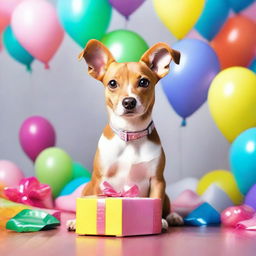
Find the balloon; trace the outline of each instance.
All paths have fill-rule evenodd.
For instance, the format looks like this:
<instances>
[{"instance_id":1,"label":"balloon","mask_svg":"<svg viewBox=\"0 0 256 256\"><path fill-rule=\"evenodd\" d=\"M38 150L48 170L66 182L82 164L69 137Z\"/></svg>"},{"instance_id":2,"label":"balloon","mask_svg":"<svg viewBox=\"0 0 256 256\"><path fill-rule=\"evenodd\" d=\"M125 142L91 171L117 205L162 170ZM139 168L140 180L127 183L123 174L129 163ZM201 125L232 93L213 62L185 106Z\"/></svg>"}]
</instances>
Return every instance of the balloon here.
<instances>
[{"instance_id":1,"label":"balloon","mask_svg":"<svg viewBox=\"0 0 256 256\"><path fill-rule=\"evenodd\" d=\"M233 143L230 150L230 161L231 169L233 173L239 188L241 192L245 195L256 182L256 128L252 128L245 131L238 136Z\"/></svg>"},{"instance_id":2,"label":"balloon","mask_svg":"<svg viewBox=\"0 0 256 256\"><path fill-rule=\"evenodd\" d=\"M81 177L85 177L90 179L91 177L91 173L81 164L77 162L74 162L73 165L72 169L73 171L73 179L75 179Z\"/></svg>"},{"instance_id":3,"label":"balloon","mask_svg":"<svg viewBox=\"0 0 256 256\"><path fill-rule=\"evenodd\" d=\"M115 30L105 35L101 40L103 44L107 46L113 55L117 62L135 62L139 61L143 53L148 49L148 45L142 37L136 33L132 31L126 30Z\"/></svg>"},{"instance_id":4,"label":"balloon","mask_svg":"<svg viewBox=\"0 0 256 256\"><path fill-rule=\"evenodd\" d=\"M241 206L235 206L229 207L222 212L221 215L221 221L224 226L232 227L236 227L237 223L244 220L251 219L253 216L255 212L254 209L248 206L244 205L239 205Z\"/></svg>"},{"instance_id":5,"label":"balloon","mask_svg":"<svg viewBox=\"0 0 256 256\"><path fill-rule=\"evenodd\" d=\"M83 189L84 189L85 185L86 184L82 184L74 190L71 194L62 196L58 196L55 201L55 205L56 209L64 210L65 211L76 212L76 199L80 197L81 197Z\"/></svg>"},{"instance_id":6,"label":"balloon","mask_svg":"<svg viewBox=\"0 0 256 256\"><path fill-rule=\"evenodd\" d=\"M22 0L1 0L0 3L0 35L4 29L9 25L12 13L15 8Z\"/></svg>"},{"instance_id":7,"label":"balloon","mask_svg":"<svg viewBox=\"0 0 256 256\"><path fill-rule=\"evenodd\" d=\"M228 0L228 2L230 6L235 12L239 12L241 11L252 4L255 1L253 0Z\"/></svg>"},{"instance_id":8,"label":"balloon","mask_svg":"<svg viewBox=\"0 0 256 256\"><path fill-rule=\"evenodd\" d=\"M256 72L256 57L251 63L249 66L249 69L253 71L255 74Z\"/></svg>"},{"instance_id":9,"label":"balloon","mask_svg":"<svg viewBox=\"0 0 256 256\"><path fill-rule=\"evenodd\" d=\"M256 125L256 75L248 69L241 67L231 67L220 72L213 80L208 95L208 100L210 112L216 124L228 141L231 142L243 131Z\"/></svg>"},{"instance_id":10,"label":"balloon","mask_svg":"<svg viewBox=\"0 0 256 256\"><path fill-rule=\"evenodd\" d=\"M182 39L193 27L197 21L201 14L204 6L204 0L185 0L181 1L173 0L153 0L155 10L160 19L164 24L177 39Z\"/></svg>"},{"instance_id":11,"label":"balloon","mask_svg":"<svg viewBox=\"0 0 256 256\"><path fill-rule=\"evenodd\" d=\"M169 196L171 200L175 200L182 192L186 190L190 190L195 191L197 187L198 183L198 179L197 179L193 177L188 177L171 184L169 184L166 188L166 192L168 196Z\"/></svg>"},{"instance_id":12,"label":"balloon","mask_svg":"<svg viewBox=\"0 0 256 256\"><path fill-rule=\"evenodd\" d=\"M256 10L256 2L255 2L249 6L241 12L242 15L254 21L255 23L256 21L256 14L255 16Z\"/></svg>"},{"instance_id":13,"label":"balloon","mask_svg":"<svg viewBox=\"0 0 256 256\"><path fill-rule=\"evenodd\" d=\"M111 17L111 7L108 0L59 0L57 7L58 13L61 23L68 34L73 39L83 48L90 39L96 39L100 40L105 33L109 25Z\"/></svg>"},{"instance_id":14,"label":"balloon","mask_svg":"<svg viewBox=\"0 0 256 256\"><path fill-rule=\"evenodd\" d=\"M121 0L109 0L109 1L112 6L113 7L127 19L128 19L131 14L135 11L143 4L145 0L129 0L125 1Z\"/></svg>"},{"instance_id":15,"label":"balloon","mask_svg":"<svg viewBox=\"0 0 256 256\"><path fill-rule=\"evenodd\" d=\"M256 35L256 23L249 19L240 15L230 18L224 25L220 31L211 43L219 58L222 69L233 66L248 66L254 56L255 50L256 41L256 37L251 35Z\"/></svg>"},{"instance_id":16,"label":"balloon","mask_svg":"<svg viewBox=\"0 0 256 256\"><path fill-rule=\"evenodd\" d=\"M84 184L84 185L90 181L90 178L84 177L80 177L72 180L64 187L59 195L60 196L68 195L74 192L77 188L83 184Z\"/></svg>"},{"instance_id":17,"label":"balloon","mask_svg":"<svg viewBox=\"0 0 256 256\"><path fill-rule=\"evenodd\" d=\"M55 145L56 138L55 137L55 132L53 127L51 123L46 119L42 117L38 116L32 116L25 120L21 126L19 133L19 137L20 143L22 148L29 158L33 161L35 161L40 152L47 148L52 147Z\"/></svg>"},{"instance_id":18,"label":"balloon","mask_svg":"<svg viewBox=\"0 0 256 256\"><path fill-rule=\"evenodd\" d=\"M34 59L20 44L13 33L13 32L10 26L8 26L5 30L3 36L3 41L4 45L8 52L13 58L26 66L28 71L32 70L30 66Z\"/></svg>"},{"instance_id":19,"label":"balloon","mask_svg":"<svg viewBox=\"0 0 256 256\"><path fill-rule=\"evenodd\" d=\"M203 195L208 188L212 185L214 184L216 185L224 191L232 201L234 204L238 204L242 202L243 198L243 197L238 188L234 177L231 172L223 170L214 170L204 175L199 182L196 190L199 195Z\"/></svg>"},{"instance_id":20,"label":"balloon","mask_svg":"<svg viewBox=\"0 0 256 256\"><path fill-rule=\"evenodd\" d=\"M181 52L181 58L179 66L172 62L170 66L170 73L161 80L163 89L166 95L168 100L178 114L184 119L193 114L205 101L207 97L208 89L213 78L220 70L217 56L211 47L206 43L200 40L192 39L184 39L173 45L173 48Z\"/></svg>"},{"instance_id":21,"label":"balloon","mask_svg":"<svg viewBox=\"0 0 256 256\"><path fill-rule=\"evenodd\" d=\"M9 161L5 160L0 160L0 183L1 183L8 187L18 186L21 179L25 177L24 176L21 170L13 163Z\"/></svg>"},{"instance_id":22,"label":"balloon","mask_svg":"<svg viewBox=\"0 0 256 256\"><path fill-rule=\"evenodd\" d=\"M255 201L256 195L256 184L252 186L246 195L244 203L245 204L251 207L255 210L256 210L256 199Z\"/></svg>"},{"instance_id":23,"label":"balloon","mask_svg":"<svg viewBox=\"0 0 256 256\"><path fill-rule=\"evenodd\" d=\"M229 6L227 2L222 0L207 0L205 4L203 12L200 17L195 26L196 30L203 36L208 40L212 40L217 33L225 22L228 17L229 11Z\"/></svg>"},{"instance_id":24,"label":"balloon","mask_svg":"<svg viewBox=\"0 0 256 256\"><path fill-rule=\"evenodd\" d=\"M48 68L48 63L54 55L59 47L62 41L64 36L64 32L59 23L56 11L52 4L44 0L26 0L19 5L14 11L12 17L11 25L15 35L23 47L32 55L39 60L45 64L45 68Z\"/></svg>"},{"instance_id":25,"label":"balloon","mask_svg":"<svg viewBox=\"0 0 256 256\"><path fill-rule=\"evenodd\" d=\"M37 177L41 183L49 184L51 186L54 197L57 197L63 188L72 178L72 160L70 156L66 152L59 148L53 147L45 150L40 153L35 162L35 171Z\"/></svg>"}]
</instances>

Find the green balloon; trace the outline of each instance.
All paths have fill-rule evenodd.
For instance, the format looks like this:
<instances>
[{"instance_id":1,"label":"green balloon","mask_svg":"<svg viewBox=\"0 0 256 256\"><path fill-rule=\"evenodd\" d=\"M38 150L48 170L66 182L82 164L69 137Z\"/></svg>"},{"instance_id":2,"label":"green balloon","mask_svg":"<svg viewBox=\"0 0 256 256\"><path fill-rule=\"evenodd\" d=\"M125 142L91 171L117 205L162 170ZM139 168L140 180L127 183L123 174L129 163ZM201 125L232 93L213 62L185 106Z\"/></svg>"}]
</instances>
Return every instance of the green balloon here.
<instances>
[{"instance_id":1,"label":"green balloon","mask_svg":"<svg viewBox=\"0 0 256 256\"><path fill-rule=\"evenodd\" d=\"M100 40L105 33L108 27L111 17L112 8L108 0L59 0L57 7L58 14L61 23L65 30L81 47L85 47L86 43L91 39L96 39Z\"/></svg>"},{"instance_id":2,"label":"green balloon","mask_svg":"<svg viewBox=\"0 0 256 256\"><path fill-rule=\"evenodd\" d=\"M114 31L109 33L104 36L101 40L104 45L107 46L115 58L117 62L138 62L140 59L143 53L148 49L148 45L142 37L136 33L132 31L124 30L116 30Z\"/></svg>"},{"instance_id":3,"label":"green balloon","mask_svg":"<svg viewBox=\"0 0 256 256\"><path fill-rule=\"evenodd\" d=\"M66 152L59 148L52 147L44 150L40 153L35 162L35 172L37 177L41 183L49 184L52 189L53 197L57 197L63 188L68 182L72 180L72 160L70 156Z\"/></svg>"},{"instance_id":4,"label":"green balloon","mask_svg":"<svg viewBox=\"0 0 256 256\"><path fill-rule=\"evenodd\" d=\"M86 177L90 179L91 178L91 174L82 164L77 162L73 162L73 179L75 179L81 177Z\"/></svg>"}]
</instances>

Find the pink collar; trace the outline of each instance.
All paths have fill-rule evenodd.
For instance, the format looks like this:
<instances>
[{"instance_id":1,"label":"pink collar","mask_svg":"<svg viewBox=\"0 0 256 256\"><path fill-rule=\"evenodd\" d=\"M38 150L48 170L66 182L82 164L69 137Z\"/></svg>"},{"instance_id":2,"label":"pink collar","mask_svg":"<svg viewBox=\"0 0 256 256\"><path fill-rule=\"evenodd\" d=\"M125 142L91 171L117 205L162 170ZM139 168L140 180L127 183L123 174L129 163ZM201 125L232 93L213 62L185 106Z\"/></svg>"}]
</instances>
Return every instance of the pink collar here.
<instances>
[{"instance_id":1,"label":"pink collar","mask_svg":"<svg viewBox=\"0 0 256 256\"><path fill-rule=\"evenodd\" d=\"M146 129L139 131L132 132L130 131L125 131L116 129L110 125L111 128L114 132L116 134L123 140L127 142L127 141L131 141L139 139L146 136L150 135L154 129L155 128L153 120L152 120Z\"/></svg>"}]
</instances>

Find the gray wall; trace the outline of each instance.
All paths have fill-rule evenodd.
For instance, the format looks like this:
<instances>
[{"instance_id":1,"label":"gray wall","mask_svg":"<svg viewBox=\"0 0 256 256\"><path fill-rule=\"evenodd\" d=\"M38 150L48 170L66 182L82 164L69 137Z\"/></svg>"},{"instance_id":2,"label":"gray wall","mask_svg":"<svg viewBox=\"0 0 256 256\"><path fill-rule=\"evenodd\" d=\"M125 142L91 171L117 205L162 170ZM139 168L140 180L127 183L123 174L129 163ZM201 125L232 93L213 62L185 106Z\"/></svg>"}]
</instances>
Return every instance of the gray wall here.
<instances>
[{"instance_id":1,"label":"gray wall","mask_svg":"<svg viewBox=\"0 0 256 256\"><path fill-rule=\"evenodd\" d=\"M33 165L23 152L18 141L18 130L23 120L32 115L41 115L49 119L55 127L57 134L57 145L67 151L75 161L80 161L91 170L93 157L100 134L107 121L103 95L103 88L98 82L87 75L85 64L77 61L77 56L81 49L66 35L64 41L56 55L51 62L51 70L44 70L43 65L37 61L33 65L33 74L27 73L24 67L10 58L6 52L0 52L0 159L9 159L21 167L27 176L34 174ZM215 125L209 113L207 104L203 105L188 121L187 127L180 129L180 119L168 103L159 83L156 90L156 103L154 113L154 119L166 153L167 159L165 174L168 184L187 176L199 177L209 171L221 168L228 169L228 153L229 145ZM172 45L176 40L161 23L155 13L151 1L147 1L131 18L127 28L137 32L151 45L159 41L164 41ZM125 21L119 14L114 11L109 31L125 27Z\"/></svg>"}]
</instances>

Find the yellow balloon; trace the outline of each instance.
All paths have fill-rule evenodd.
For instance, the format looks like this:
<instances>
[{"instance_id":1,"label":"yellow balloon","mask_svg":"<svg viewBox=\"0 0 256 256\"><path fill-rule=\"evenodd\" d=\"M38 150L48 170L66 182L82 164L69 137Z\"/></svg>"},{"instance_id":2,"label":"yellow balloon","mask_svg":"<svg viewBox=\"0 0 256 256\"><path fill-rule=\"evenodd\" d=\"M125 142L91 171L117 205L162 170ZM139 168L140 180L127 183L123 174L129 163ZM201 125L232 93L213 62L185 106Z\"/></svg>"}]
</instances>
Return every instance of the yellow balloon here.
<instances>
[{"instance_id":1,"label":"yellow balloon","mask_svg":"<svg viewBox=\"0 0 256 256\"><path fill-rule=\"evenodd\" d=\"M226 193L233 202L235 204L241 204L243 200L243 196L239 190L234 177L232 173L228 171L224 170L215 170L206 174L200 179L196 190L199 195L202 195L207 189L207 188L213 184L217 185L220 188Z\"/></svg>"},{"instance_id":2,"label":"yellow balloon","mask_svg":"<svg viewBox=\"0 0 256 256\"><path fill-rule=\"evenodd\" d=\"M256 126L256 75L251 70L241 67L231 67L220 72L213 80L208 93L208 102L211 114L219 129L229 142L232 142L240 133L249 128Z\"/></svg>"},{"instance_id":3,"label":"yellow balloon","mask_svg":"<svg viewBox=\"0 0 256 256\"><path fill-rule=\"evenodd\" d=\"M194 26L201 14L203 10L204 4L204 0L153 0L154 7L158 16L159 16L161 20L164 24L177 39L182 39Z\"/></svg>"}]
</instances>

